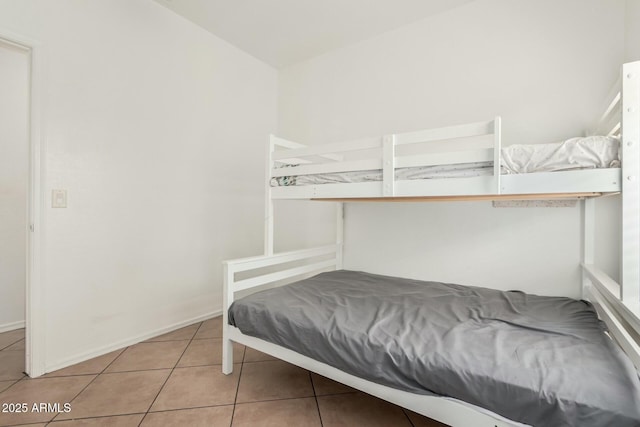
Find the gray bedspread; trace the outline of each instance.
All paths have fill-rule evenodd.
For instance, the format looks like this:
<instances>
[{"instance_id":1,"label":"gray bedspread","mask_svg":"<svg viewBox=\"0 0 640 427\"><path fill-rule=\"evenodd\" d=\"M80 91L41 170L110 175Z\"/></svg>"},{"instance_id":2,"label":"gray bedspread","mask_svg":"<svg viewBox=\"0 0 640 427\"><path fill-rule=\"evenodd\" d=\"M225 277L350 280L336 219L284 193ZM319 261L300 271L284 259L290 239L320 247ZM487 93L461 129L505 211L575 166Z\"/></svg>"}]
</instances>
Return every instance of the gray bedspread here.
<instances>
[{"instance_id":1,"label":"gray bedspread","mask_svg":"<svg viewBox=\"0 0 640 427\"><path fill-rule=\"evenodd\" d=\"M415 393L450 396L487 409L512 420L535 426L640 426L640 383L637 372L626 356L605 334L605 327L590 304L569 298L540 296L458 285L397 278L350 271L336 271L322 274L285 286L256 293L236 301L230 308L229 321L244 333L282 346L370 381Z\"/></svg>"}]
</instances>

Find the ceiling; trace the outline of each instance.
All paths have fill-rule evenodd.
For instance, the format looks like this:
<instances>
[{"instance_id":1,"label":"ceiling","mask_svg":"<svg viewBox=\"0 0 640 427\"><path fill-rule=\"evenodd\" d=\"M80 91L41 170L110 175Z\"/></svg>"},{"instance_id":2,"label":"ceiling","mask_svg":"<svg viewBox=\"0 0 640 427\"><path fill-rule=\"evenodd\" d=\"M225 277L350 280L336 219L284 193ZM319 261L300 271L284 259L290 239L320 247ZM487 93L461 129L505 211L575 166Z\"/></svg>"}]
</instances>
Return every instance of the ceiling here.
<instances>
[{"instance_id":1,"label":"ceiling","mask_svg":"<svg viewBox=\"0 0 640 427\"><path fill-rule=\"evenodd\" d=\"M277 68L281 68L316 56L331 50L363 40L475 0L154 0L255 57Z\"/></svg>"}]
</instances>

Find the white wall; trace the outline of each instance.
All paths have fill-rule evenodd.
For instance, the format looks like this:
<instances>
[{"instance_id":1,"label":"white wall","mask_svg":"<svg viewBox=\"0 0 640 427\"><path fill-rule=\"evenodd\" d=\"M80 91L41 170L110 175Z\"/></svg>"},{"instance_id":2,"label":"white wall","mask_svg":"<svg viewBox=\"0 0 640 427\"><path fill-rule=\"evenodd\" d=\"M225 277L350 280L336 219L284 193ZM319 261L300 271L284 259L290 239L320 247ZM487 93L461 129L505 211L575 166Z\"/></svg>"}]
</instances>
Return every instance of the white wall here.
<instances>
[{"instance_id":1,"label":"white wall","mask_svg":"<svg viewBox=\"0 0 640 427\"><path fill-rule=\"evenodd\" d=\"M23 327L25 318L26 252L28 166L28 110L29 88L29 65L27 52L0 41L0 109L0 332Z\"/></svg>"},{"instance_id":2,"label":"white wall","mask_svg":"<svg viewBox=\"0 0 640 427\"><path fill-rule=\"evenodd\" d=\"M262 248L264 137L275 129L277 71L149 0L57 0L0 0L0 28L42 42L46 64L43 96L45 127L47 201L52 189L68 189L68 209L46 208L45 252L46 306L36 308L46 311L46 366L50 370L133 341L166 327L214 313L221 309L221 260L257 254Z\"/></svg>"},{"instance_id":3,"label":"white wall","mask_svg":"<svg viewBox=\"0 0 640 427\"><path fill-rule=\"evenodd\" d=\"M503 135L505 144L551 142L583 133L613 83L624 55L624 2L620 0L478 0L473 3L282 70L279 81L279 133L284 137L312 144L489 119L498 114L503 117ZM490 286L550 294L579 295L580 217L578 208L493 210L488 203L456 204L349 205L347 209L345 267L375 272ZM322 222L315 230L331 230L332 218L329 208L316 215ZM607 259L604 268L613 274L618 270L614 259Z\"/></svg>"},{"instance_id":4,"label":"white wall","mask_svg":"<svg viewBox=\"0 0 640 427\"><path fill-rule=\"evenodd\" d=\"M625 23L625 62L628 62L640 60L640 0L626 0Z\"/></svg>"}]
</instances>

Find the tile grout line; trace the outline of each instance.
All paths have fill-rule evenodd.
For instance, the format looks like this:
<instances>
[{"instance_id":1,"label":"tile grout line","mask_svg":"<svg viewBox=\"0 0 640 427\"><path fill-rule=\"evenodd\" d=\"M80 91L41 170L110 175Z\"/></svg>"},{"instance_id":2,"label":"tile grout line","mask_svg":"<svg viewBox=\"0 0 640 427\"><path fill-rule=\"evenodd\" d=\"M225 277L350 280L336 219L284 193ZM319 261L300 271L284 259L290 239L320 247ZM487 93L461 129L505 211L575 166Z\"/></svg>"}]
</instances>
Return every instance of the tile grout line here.
<instances>
[{"instance_id":1,"label":"tile grout line","mask_svg":"<svg viewBox=\"0 0 640 427\"><path fill-rule=\"evenodd\" d=\"M22 371L21 371L23 375L21 378L15 379L16 378L11 379L11 378L4 380L0 380L1 381L5 382L14 381L11 385L1 392L2 393L6 392L8 390L14 386L19 382L29 377L27 376L23 369ZM11 350L6 350L10 347L21 341L25 340L25 338L23 337L9 344L1 349L0 348L0 352L4 352L13 351ZM6 332L0 333L0 335L7 333L14 332L12 331L8 331ZM15 351L19 351L21 350L17 350Z\"/></svg>"},{"instance_id":2,"label":"tile grout line","mask_svg":"<svg viewBox=\"0 0 640 427\"><path fill-rule=\"evenodd\" d=\"M23 377L19 379L13 379L3 380L4 383L4 381L8 382L13 381L13 382L11 385L1 392L0 393L3 393L7 391L14 386L19 382L29 377L27 375L23 375Z\"/></svg>"},{"instance_id":3,"label":"tile grout line","mask_svg":"<svg viewBox=\"0 0 640 427\"><path fill-rule=\"evenodd\" d=\"M244 350L242 360L240 365L240 369L237 387L236 392L234 399L232 414L230 422L230 427L233 425L233 419L235 415L235 411L237 402L237 398L239 393L239 389L241 377L245 361L244 362L246 355L246 346L244 346ZM232 362L232 367L233 365L233 360Z\"/></svg>"},{"instance_id":4,"label":"tile grout line","mask_svg":"<svg viewBox=\"0 0 640 427\"><path fill-rule=\"evenodd\" d=\"M321 412L319 406L318 397L316 393L315 388L311 371L308 371L309 377L311 383L317 410L319 417L320 422L320 426L323 427L323 424Z\"/></svg>"},{"instance_id":5,"label":"tile grout line","mask_svg":"<svg viewBox=\"0 0 640 427\"><path fill-rule=\"evenodd\" d=\"M126 346L128 347L123 348L119 354L106 366L100 372L96 374L76 375L77 376L95 375L95 377L84 387L69 401L70 404L83 392L101 375L105 372L105 370L115 362L130 346ZM61 413L57 413L52 419L47 422L47 426L51 423L56 420L56 419ZM62 377L50 377L53 378L64 378Z\"/></svg>"},{"instance_id":6,"label":"tile grout line","mask_svg":"<svg viewBox=\"0 0 640 427\"><path fill-rule=\"evenodd\" d=\"M221 404L219 405L208 405L178 408L156 411L153 412L153 414L158 414L162 413L175 412L186 410L202 409L211 408L216 408L232 406L234 404ZM90 420L107 418L118 417L130 416L137 415L145 415L145 412L134 412L128 413L110 415L85 416L72 419L75 421L78 420ZM6 426L5 427L25 426L33 424L42 424L37 422L36 423L22 424ZM56 422L68 421L72 421L70 420L59 420ZM54 421L49 421L50 424Z\"/></svg>"},{"instance_id":7,"label":"tile grout line","mask_svg":"<svg viewBox=\"0 0 640 427\"><path fill-rule=\"evenodd\" d=\"M9 347L13 345L22 340L25 340L25 337L21 338L0 349L0 351L3 351ZM8 331L6 332L0 334L0 335L11 332L13 331ZM23 329L25 328L21 328L19 329Z\"/></svg>"},{"instance_id":8,"label":"tile grout line","mask_svg":"<svg viewBox=\"0 0 640 427\"><path fill-rule=\"evenodd\" d=\"M305 399L309 399L315 396L310 395L308 396L301 396L291 397L279 398L275 398L260 400L255 400L243 402L239 402L236 404L243 405L261 403L276 402L292 400ZM348 394L354 394L352 393L339 393L341 394L324 395L320 397L328 396L332 396ZM226 406L224 405L217 405L220 406Z\"/></svg>"},{"instance_id":9,"label":"tile grout line","mask_svg":"<svg viewBox=\"0 0 640 427\"><path fill-rule=\"evenodd\" d=\"M23 338L11 343L5 347L0 349L0 352L9 351L23 351L21 350L8 350L9 348L18 343L25 340L24 338Z\"/></svg>"},{"instance_id":10,"label":"tile grout line","mask_svg":"<svg viewBox=\"0 0 640 427\"><path fill-rule=\"evenodd\" d=\"M102 419L118 417L125 417L137 415L143 415L145 412L136 412L132 413L128 413L112 415L107 415L89 416L81 417L65 420L58 420L54 422L53 420L48 422L47 426L53 424L63 422L71 421L71 422L83 420L87 420ZM38 423L32 423L28 424L22 424L18 426L28 426L34 424L40 424ZM11 427L10 425L6 427Z\"/></svg>"},{"instance_id":11,"label":"tile grout line","mask_svg":"<svg viewBox=\"0 0 640 427\"><path fill-rule=\"evenodd\" d=\"M176 368L178 364L182 358L193 341L198 332L202 327L205 321L202 321L196 330L183 351L176 361L169 374L163 383L158 392L146 411L143 417L138 425L140 427L146 418L146 417L164 388L166 384Z\"/></svg>"}]
</instances>

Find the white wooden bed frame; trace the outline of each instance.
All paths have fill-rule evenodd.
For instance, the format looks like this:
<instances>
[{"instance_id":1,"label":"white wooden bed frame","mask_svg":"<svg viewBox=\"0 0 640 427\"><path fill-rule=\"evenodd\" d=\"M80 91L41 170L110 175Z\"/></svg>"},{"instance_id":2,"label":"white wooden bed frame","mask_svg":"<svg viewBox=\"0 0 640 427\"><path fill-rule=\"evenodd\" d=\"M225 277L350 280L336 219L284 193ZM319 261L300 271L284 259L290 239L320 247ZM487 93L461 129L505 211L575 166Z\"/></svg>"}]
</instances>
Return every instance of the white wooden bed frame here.
<instances>
[{"instance_id":1,"label":"white wooden bed frame","mask_svg":"<svg viewBox=\"0 0 640 427\"><path fill-rule=\"evenodd\" d=\"M611 94L606 110L590 134L615 134L621 137L622 168L616 169L602 169L500 176L500 118L487 122L387 136L345 143L308 147L272 136L269 143L266 183L265 250L264 256L224 261L223 373L230 374L233 369L233 341L245 345L452 426L502 427L523 425L486 410L456 399L415 394L380 385L349 374L328 365L266 341L242 334L240 330L228 324L228 310L238 292L250 292L266 285L276 286L324 271L342 269L343 223L343 202L378 200L389 201L420 200L468 200L582 198L583 232L583 297L590 300L610 329L610 333L639 369L640 361L640 250L640 61L623 65L620 78ZM336 243L330 246L273 254L273 201L278 199L328 199L337 201L337 224ZM593 197L606 193L622 192L622 214L621 283L617 283L594 265L596 217ZM400 167L494 160L493 176L405 181L395 180L394 169ZM370 169L383 169L383 180L378 182L279 187L270 187L271 177ZM479 135L493 135L493 145L461 151L403 156L396 156L396 146L421 142L446 140ZM373 159L344 160L343 153L373 148L377 155ZM276 162L301 165L284 168L274 168Z\"/></svg>"}]
</instances>

